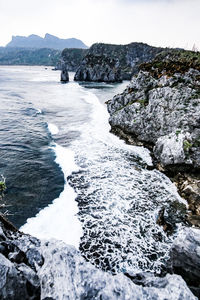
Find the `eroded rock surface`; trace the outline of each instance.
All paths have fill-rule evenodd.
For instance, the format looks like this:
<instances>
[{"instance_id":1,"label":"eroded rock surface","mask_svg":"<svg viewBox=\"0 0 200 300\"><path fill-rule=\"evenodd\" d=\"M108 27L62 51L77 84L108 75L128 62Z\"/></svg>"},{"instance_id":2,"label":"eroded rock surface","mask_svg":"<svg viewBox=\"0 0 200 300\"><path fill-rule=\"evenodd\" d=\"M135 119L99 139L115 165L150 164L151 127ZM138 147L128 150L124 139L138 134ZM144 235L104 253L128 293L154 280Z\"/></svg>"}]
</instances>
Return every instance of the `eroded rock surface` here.
<instances>
[{"instance_id":1,"label":"eroded rock surface","mask_svg":"<svg viewBox=\"0 0 200 300\"><path fill-rule=\"evenodd\" d=\"M120 82L124 79L130 80L134 72L136 72L139 65L143 62L149 61L151 59L158 53L163 49L150 46L146 44L140 43L133 43L126 45L119 45L105 44L99 43L91 46L86 55L83 59L80 66L77 71L75 77L76 81L116 82Z\"/></svg>"},{"instance_id":2,"label":"eroded rock surface","mask_svg":"<svg viewBox=\"0 0 200 300\"><path fill-rule=\"evenodd\" d=\"M193 291L200 298L200 230L192 228L185 228L179 235L175 241L172 247L170 252L172 268L173 272L182 276Z\"/></svg>"},{"instance_id":3,"label":"eroded rock surface","mask_svg":"<svg viewBox=\"0 0 200 300\"><path fill-rule=\"evenodd\" d=\"M53 300L60 299L88 299L100 299L104 300L113 299L127 300L131 299L156 299L191 300L196 299L180 276L176 275L168 275L164 278L157 278L149 274L145 284L141 285L137 285L129 278L122 273L115 276L98 269L85 260L75 248L58 241L41 241L28 235L25 235L7 226L7 222L1 216L0 229L0 273L1 277L0 288L0 298L12 300L25 299L49 299Z\"/></svg>"},{"instance_id":4,"label":"eroded rock surface","mask_svg":"<svg viewBox=\"0 0 200 300\"><path fill-rule=\"evenodd\" d=\"M65 70L72 72L76 72L81 63L83 58L87 53L88 50L86 49L79 49L74 48L70 49L71 48L66 48L62 51L61 56L61 58L57 64L56 67L57 70Z\"/></svg>"},{"instance_id":5,"label":"eroded rock surface","mask_svg":"<svg viewBox=\"0 0 200 300\"><path fill-rule=\"evenodd\" d=\"M200 57L199 53L189 51L175 50L158 54L153 62L141 64L139 73L133 77L131 82L122 94L117 95L111 100L107 102L110 115L109 121L111 126L111 130L131 144L144 145L148 147L152 152L155 166L161 171L166 172L176 183L180 193L188 202L192 214L188 219L191 224L200 226L200 135Z\"/></svg>"},{"instance_id":6,"label":"eroded rock surface","mask_svg":"<svg viewBox=\"0 0 200 300\"><path fill-rule=\"evenodd\" d=\"M174 74L173 78L164 75L157 79L153 78L149 72L140 71L138 75L134 76L130 84L122 94L115 96L112 100L108 102L108 110L110 114L109 121L113 129L118 128L125 132L134 136L139 141L148 144L154 145L153 151L156 158L161 162L163 166L183 164L187 166L193 166L196 168L200 168L200 116L200 82L199 80L200 72L196 70L191 69L183 75L179 74Z\"/></svg>"},{"instance_id":7,"label":"eroded rock surface","mask_svg":"<svg viewBox=\"0 0 200 300\"><path fill-rule=\"evenodd\" d=\"M0 277L0 299L5 300L37 299L38 300L40 299L41 291L40 282L39 278L37 274L37 268L43 264L43 259L37 249L40 245L40 241L34 238L24 235L17 231L13 231L14 228L10 227L10 225L1 215L0 217Z\"/></svg>"}]
</instances>

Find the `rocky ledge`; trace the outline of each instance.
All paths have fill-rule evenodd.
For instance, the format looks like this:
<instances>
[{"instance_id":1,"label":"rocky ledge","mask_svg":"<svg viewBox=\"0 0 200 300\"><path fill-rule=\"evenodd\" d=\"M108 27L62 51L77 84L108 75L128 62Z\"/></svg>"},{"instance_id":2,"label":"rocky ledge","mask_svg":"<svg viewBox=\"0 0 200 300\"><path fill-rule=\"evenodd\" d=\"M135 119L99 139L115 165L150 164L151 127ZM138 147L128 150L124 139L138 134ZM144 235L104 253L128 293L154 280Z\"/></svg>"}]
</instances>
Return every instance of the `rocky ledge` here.
<instances>
[{"instance_id":1,"label":"rocky ledge","mask_svg":"<svg viewBox=\"0 0 200 300\"><path fill-rule=\"evenodd\" d=\"M138 67L140 63L146 62L155 57L155 55L162 51L164 49L150 46L146 44L140 43L133 43L126 45L116 45L99 43L91 46L86 55L83 59L75 75L75 81L84 81L107 82L120 82L125 79L130 80L134 72L136 72Z\"/></svg>"},{"instance_id":2,"label":"rocky ledge","mask_svg":"<svg viewBox=\"0 0 200 300\"><path fill-rule=\"evenodd\" d=\"M200 161L200 53L179 50L160 53L152 62L141 65L139 73L133 77L131 82L122 94L117 95L111 100L107 102L110 115L109 121L113 132L125 139L128 142L137 145L143 145L149 148L152 152L154 164L159 170L163 171L173 178L179 188L180 194L188 200L192 214L189 218L192 224L200 224Z\"/></svg>"},{"instance_id":3,"label":"rocky ledge","mask_svg":"<svg viewBox=\"0 0 200 300\"><path fill-rule=\"evenodd\" d=\"M84 260L75 248L58 241L42 241L20 232L0 214L0 272L1 276L0 287L0 299L5 300L47 299L51 300L62 299L99 299L106 300L110 299L131 300L137 299L178 300L190 300L197 299L187 286L181 276L168 274L162 278L155 277L151 274L129 275L119 274L115 276L100 270ZM197 264L194 272L197 276L199 282L199 264ZM192 260L188 268L192 269ZM191 253L187 253L189 258L192 257Z\"/></svg>"}]
</instances>

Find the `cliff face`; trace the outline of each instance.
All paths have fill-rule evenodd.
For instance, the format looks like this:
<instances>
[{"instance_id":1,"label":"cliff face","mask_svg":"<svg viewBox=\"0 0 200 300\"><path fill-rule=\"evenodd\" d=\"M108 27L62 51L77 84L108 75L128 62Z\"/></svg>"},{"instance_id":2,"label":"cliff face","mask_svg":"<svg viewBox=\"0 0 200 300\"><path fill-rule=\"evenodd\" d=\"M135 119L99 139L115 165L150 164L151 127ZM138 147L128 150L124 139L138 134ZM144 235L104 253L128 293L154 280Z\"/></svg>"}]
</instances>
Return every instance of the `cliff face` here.
<instances>
[{"instance_id":1,"label":"cliff face","mask_svg":"<svg viewBox=\"0 0 200 300\"><path fill-rule=\"evenodd\" d=\"M167 71L165 62L160 63L160 68L164 64L162 71L155 67L154 63L141 66L141 70L132 80L130 84L121 95L115 96L112 100L108 102L108 110L110 114L109 121L113 129L119 129L134 136L138 141L154 145L153 151L157 159L165 166L183 164L186 166L192 166L196 168L200 168L200 153L199 155L200 145L199 141L200 135L200 72L197 67L194 69L190 69L190 64L182 64L178 70L174 67L179 66L177 61L173 63L174 71L172 68ZM180 71L183 65L184 71Z\"/></svg>"},{"instance_id":2,"label":"cliff face","mask_svg":"<svg viewBox=\"0 0 200 300\"><path fill-rule=\"evenodd\" d=\"M0 297L2 300L41 299L102 299L106 300L113 299L131 300L142 299L173 299L192 300L197 298L191 292L182 278L176 275L167 275L163 278L154 277L152 274L145 274L138 276L119 274L115 276L100 270L84 260L76 249L59 241L41 241L28 235L25 235L16 230L0 215L0 272L1 276L0 287ZM138 285L132 281L138 281Z\"/></svg>"},{"instance_id":3,"label":"cliff face","mask_svg":"<svg viewBox=\"0 0 200 300\"><path fill-rule=\"evenodd\" d=\"M140 43L133 43L126 45L120 45L104 44L101 43L92 45L87 54L83 59L80 66L77 71L75 76L75 80L80 81L90 81L119 82L125 79L131 79L134 72L137 72L138 66L142 63L150 60L154 58L157 53L161 52L162 49L150 46L146 44Z\"/></svg>"},{"instance_id":4,"label":"cliff face","mask_svg":"<svg viewBox=\"0 0 200 300\"><path fill-rule=\"evenodd\" d=\"M63 50L61 54L61 59L59 63L57 64L56 68L65 71L65 70L69 71L76 72L76 71L80 65L82 60L87 53L88 50L86 49L79 49L73 48L71 49L67 48Z\"/></svg>"},{"instance_id":5,"label":"cliff face","mask_svg":"<svg viewBox=\"0 0 200 300\"><path fill-rule=\"evenodd\" d=\"M178 164L192 165L196 168L200 167L199 143L200 133L200 99L199 80L200 72L192 69L183 75L177 74L169 78L165 74L158 79L153 78L150 73L142 71L132 79L131 83L123 93L114 97L108 104L108 110L110 114L109 122L114 130L114 127L121 129L125 132L132 134L140 141L150 143L154 145L154 153L156 157L164 166Z\"/></svg>"},{"instance_id":6,"label":"cliff face","mask_svg":"<svg viewBox=\"0 0 200 300\"><path fill-rule=\"evenodd\" d=\"M178 180L179 189L182 195L186 197L190 204L190 208L195 214L200 215L200 180L199 176L200 162L200 54L194 52L174 50L175 51L166 52L159 54L153 62L144 64L140 67L140 71L132 80L130 84L121 95L115 96L112 100L108 101L108 110L110 114L109 121L113 132L138 145L142 144L147 146L152 150L155 159L162 169L169 171L174 170L175 174L181 172L182 178ZM192 179L188 176L191 172L195 174Z\"/></svg>"}]
</instances>

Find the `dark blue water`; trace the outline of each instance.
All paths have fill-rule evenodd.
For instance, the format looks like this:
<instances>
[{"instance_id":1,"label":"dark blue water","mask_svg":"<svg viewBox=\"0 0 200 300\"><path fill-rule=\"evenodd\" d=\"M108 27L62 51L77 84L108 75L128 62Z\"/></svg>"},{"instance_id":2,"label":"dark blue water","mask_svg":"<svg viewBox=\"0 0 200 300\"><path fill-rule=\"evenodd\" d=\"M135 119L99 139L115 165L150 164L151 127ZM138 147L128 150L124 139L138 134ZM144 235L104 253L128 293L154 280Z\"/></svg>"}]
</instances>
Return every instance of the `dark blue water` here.
<instances>
[{"instance_id":1,"label":"dark blue water","mask_svg":"<svg viewBox=\"0 0 200 300\"><path fill-rule=\"evenodd\" d=\"M66 84L60 84L60 73L41 67L0 67L0 173L6 178L7 190L5 199L10 214L9 218L17 226L25 225L21 229L31 234L44 238L53 237L78 246L85 258L102 269L114 272L140 271L142 270L160 272L167 259L170 246L177 233L168 237L163 229L156 224L156 218L161 207L169 208L172 203L181 201L173 184L162 174L155 170L150 171L146 168L151 160L148 151L144 148L129 146L125 144L109 132L108 115L104 102L108 100L125 88L127 82L120 84L79 84L72 80L74 74L70 74L70 82Z\"/></svg>"},{"instance_id":2,"label":"dark blue water","mask_svg":"<svg viewBox=\"0 0 200 300\"><path fill-rule=\"evenodd\" d=\"M60 84L59 79L61 73L40 67L0 67L0 97L1 101L0 112L0 172L6 179L7 189L5 199L7 205L6 210L9 210L9 219L18 227L24 224L28 217L34 217L41 209L45 207L60 195L64 187L64 177L59 165L55 163L55 152L50 148L53 140L47 126L47 122L56 118L58 124L64 117L69 122L73 123L78 115L78 122L82 121L81 112L77 113L76 104L71 108L71 99L66 98L64 105L60 106L58 97L65 97L65 86ZM68 144L72 140L79 135L79 131L64 132L59 134L56 139L62 144Z\"/></svg>"}]
</instances>

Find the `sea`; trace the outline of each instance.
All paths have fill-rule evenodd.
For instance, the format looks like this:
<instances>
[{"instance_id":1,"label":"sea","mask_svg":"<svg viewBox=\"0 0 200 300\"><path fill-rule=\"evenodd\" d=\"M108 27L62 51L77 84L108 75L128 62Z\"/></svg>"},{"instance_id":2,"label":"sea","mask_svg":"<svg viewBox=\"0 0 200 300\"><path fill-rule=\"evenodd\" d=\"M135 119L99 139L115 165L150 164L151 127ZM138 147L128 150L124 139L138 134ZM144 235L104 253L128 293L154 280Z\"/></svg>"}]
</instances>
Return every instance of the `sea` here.
<instances>
[{"instance_id":1,"label":"sea","mask_svg":"<svg viewBox=\"0 0 200 300\"><path fill-rule=\"evenodd\" d=\"M70 80L67 84L60 83L60 71L53 71L51 67L39 66L0 66L0 177L5 178L7 188L4 199L6 206L3 210L7 215L10 221L22 231L42 239L55 239L60 240L77 248L86 259L99 268L114 274L121 272L135 272L148 271L160 274L165 266L168 258L170 246L181 228L182 224L178 224L177 228L172 234L168 234L156 223L161 208L169 206L173 203L185 204L182 198L178 195L175 185L163 174L157 170L152 168L152 161L149 151L145 148L128 145L110 132L109 117L105 102L112 99L114 95L122 92L129 83L128 80L117 84L73 82L74 73L70 73Z\"/></svg>"}]
</instances>

